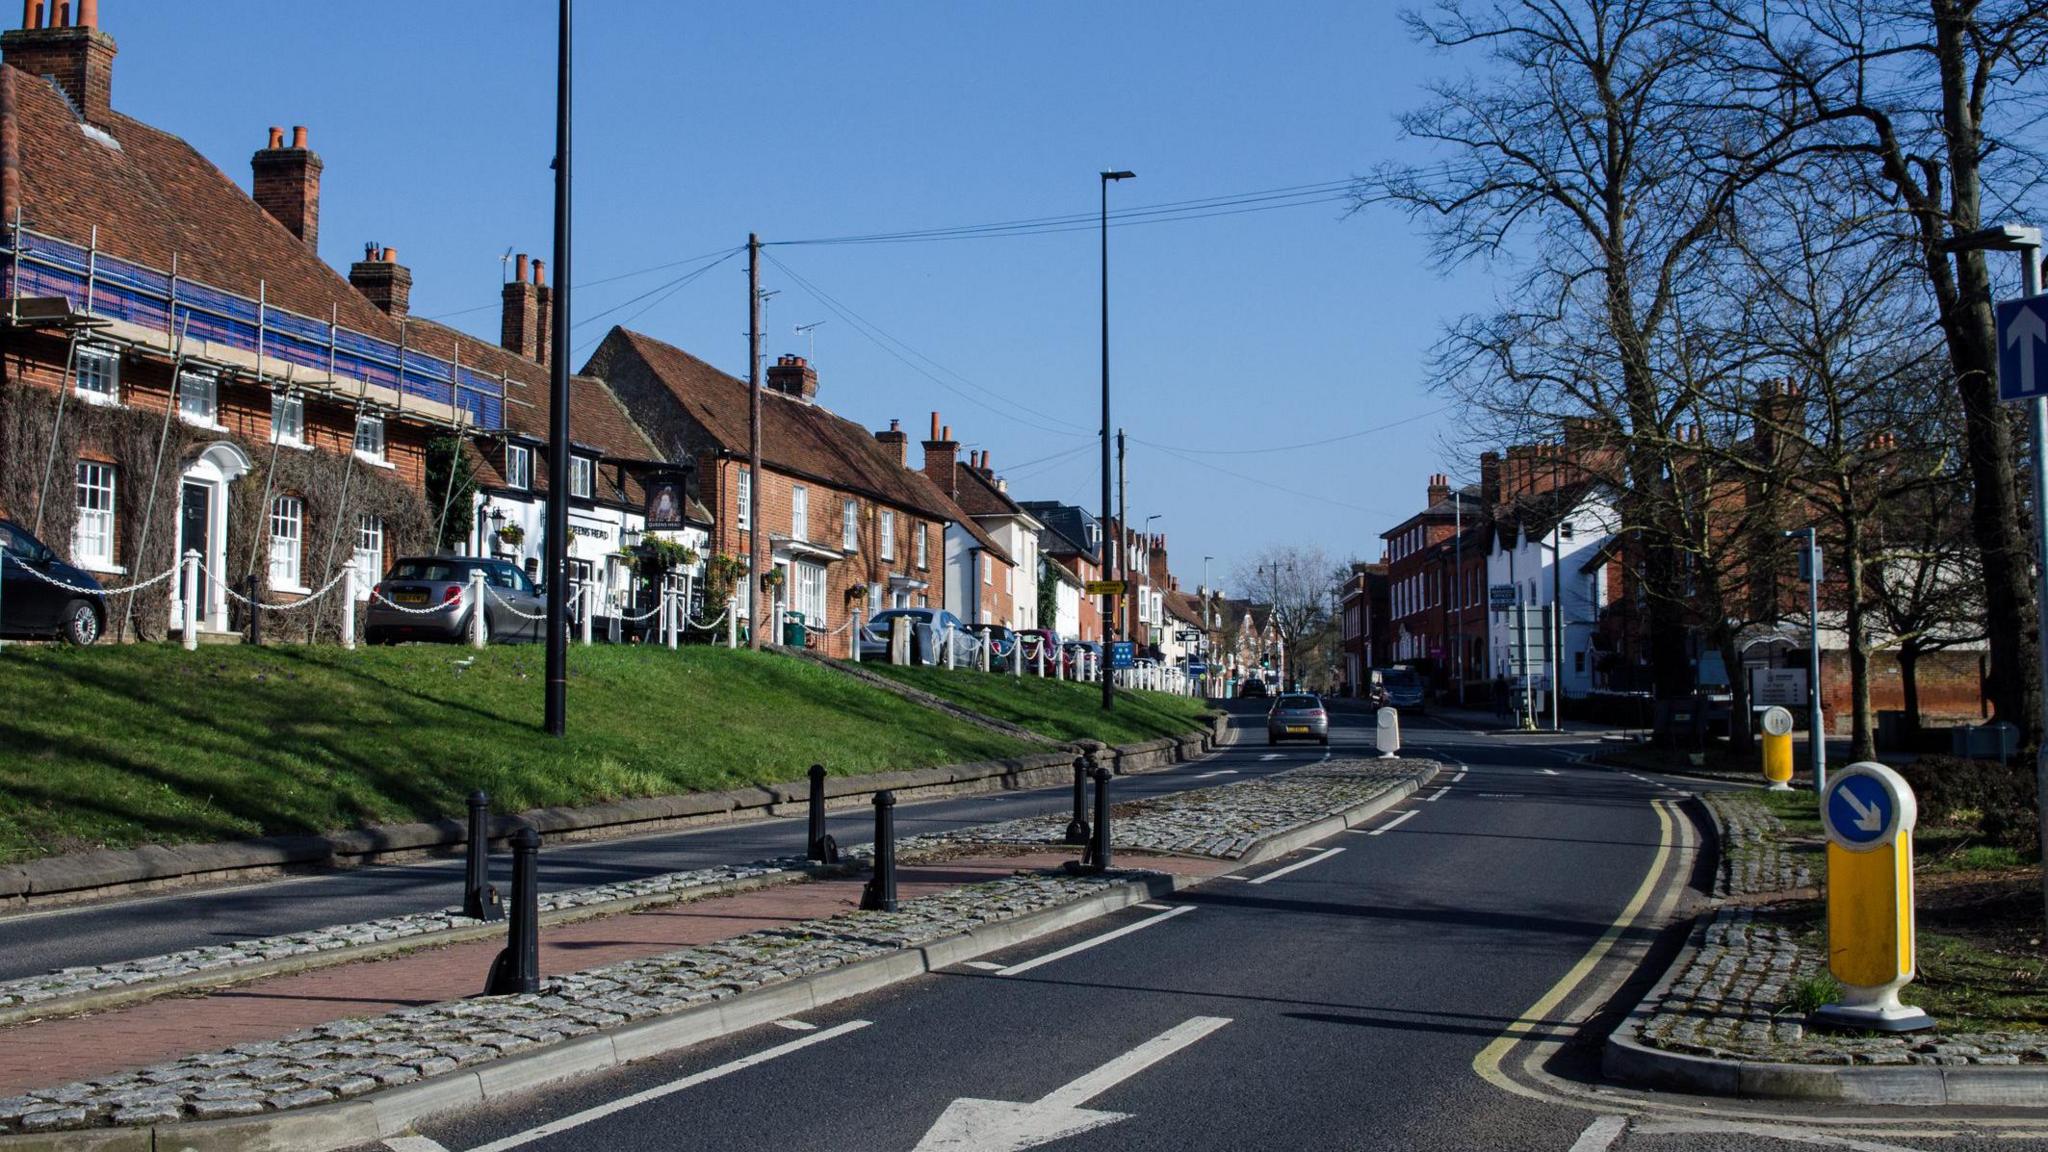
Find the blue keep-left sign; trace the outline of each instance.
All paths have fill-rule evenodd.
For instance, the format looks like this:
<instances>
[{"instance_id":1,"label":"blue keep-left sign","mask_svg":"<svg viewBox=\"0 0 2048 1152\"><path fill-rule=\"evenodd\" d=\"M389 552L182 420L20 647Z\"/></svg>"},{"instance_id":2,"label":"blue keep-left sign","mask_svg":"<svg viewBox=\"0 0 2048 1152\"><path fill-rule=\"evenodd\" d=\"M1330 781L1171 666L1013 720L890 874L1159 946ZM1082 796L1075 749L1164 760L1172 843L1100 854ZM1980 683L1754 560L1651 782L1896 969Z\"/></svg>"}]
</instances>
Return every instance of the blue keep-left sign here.
<instances>
[{"instance_id":1,"label":"blue keep-left sign","mask_svg":"<svg viewBox=\"0 0 2048 1152\"><path fill-rule=\"evenodd\" d=\"M1999 302L1996 307L2000 399L2007 402L2025 401L2048 395L2048 295Z\"/></svg>"},{"instance_id":2,"label":"blue keep-left sign","mask_svg":"<svg viewBox=\"0 0 2048 1152\"><path fill-rule=\"evenodd\" d=\"M1880 764L1866 762L1849 766L1830 779L1820 809L1828 839L1850 851L1870 850L1892 842L1901 831L1910 831L1916 821L1917 808L1910 786L1894 771Z\"/></svg>"},{"instance_id":3,"label":"blue keep-left sign","mask_svg":"<svg viewBox=\"0 0 2048 1152\"><path fill-rule=\"evenodd\" d=\"M1135 659L1135 643L1131 641L1113 641L1110 646L1111 665L1112 669L1128 669L1134 667Z\"/></svg>"}]
</instances>

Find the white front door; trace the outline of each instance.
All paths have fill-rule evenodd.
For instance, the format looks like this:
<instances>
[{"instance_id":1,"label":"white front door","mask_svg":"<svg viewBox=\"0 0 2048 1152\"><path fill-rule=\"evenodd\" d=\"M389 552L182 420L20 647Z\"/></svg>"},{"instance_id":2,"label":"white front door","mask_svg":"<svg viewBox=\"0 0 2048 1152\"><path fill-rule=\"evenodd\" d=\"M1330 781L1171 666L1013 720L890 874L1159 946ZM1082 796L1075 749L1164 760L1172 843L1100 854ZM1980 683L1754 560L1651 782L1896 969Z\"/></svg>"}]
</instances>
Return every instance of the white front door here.
<instances>
[{"instance_id":1,"label":"white front door","mask_svg":"<svg viewBox=\"0 0 2048 1152\"><path fill-rule=\"evenodd\" d=\"M221 587L230 581L226 558L226 533L229 516L229 486L251 468L251 461L238 446L220 441L206 448L181 475L178 511L178 560L182 566L186 552L196 550L205 573L200 576L197 596L199 628L203 631L228 631L228 604ZM181 631L185 628L183 590L186 577L182 571L177 578L179 594L173 597L170 610L171 628ZM268 526L267 510L258 523ZM258 555L267 556L267 547Z\"/></svg>"}]
</instances>

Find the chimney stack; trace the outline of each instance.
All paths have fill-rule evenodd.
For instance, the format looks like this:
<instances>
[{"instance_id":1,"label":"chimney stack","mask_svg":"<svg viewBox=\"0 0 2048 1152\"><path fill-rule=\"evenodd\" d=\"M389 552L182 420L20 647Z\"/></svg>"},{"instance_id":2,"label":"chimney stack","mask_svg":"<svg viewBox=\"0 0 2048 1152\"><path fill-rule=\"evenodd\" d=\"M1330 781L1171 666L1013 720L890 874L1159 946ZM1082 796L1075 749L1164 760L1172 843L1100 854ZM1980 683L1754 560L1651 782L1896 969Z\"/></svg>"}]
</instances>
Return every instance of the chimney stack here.
<instances>
[{"instance_id":1,"label":"chimney stack","mask_svg":"<svg viewBox=\"0 0 2048 1152\"><path fill-rule=\"evenodd\" d=\"M908 435L900 429L900 421L892 418L889 429L875 432L875 439L888 450L899 466L908 468Z\"/></svg>"},{"instance_id":2,"label":"chimney stack","mask_svg":"<svg viewBox=\"0 0 2048 1152\"><path fill-rule=\"evenodd\" d=\"M958 493L958 479L956 473L959 446L952 436L950 426L941 426L939 413L935 411L931 415L932 437L923 443L923 472L939 489L950 497L956 497Z\"/></svg>"},{"instance_id":3,"label":"chimney stack","mask_svg":"<svg viewBox=\"0 0 2048 1152\"><path fill-rule=\"evenodd\" d=\"M531 270L528 253L517 253L513 277L502 288L501 347L525 359L540 362L545 354L540 337L539 288L530 280Z\"/></svg>"},{"instance_id":4,"label":"chimney stack","mask_svg":"<svg viewBox=\"0 0 2048 1152\"><path fill-rule=\"evenodd\" d=\"M251 161L253 174L252 197L268 214L301 240L309 250L317 252L320 179L324 163L309 149L307 131L304 126L294 126L291 146L285 147L283 129L274 126L269 129L268 146L254 154Z\"/></svg>"},{"instance_id":5,"label":"chimney stack","mask_svg":"<svg viewBox=\"0 0 2048 1152\"><path fill-rule=\"evenodd\" d=\"M42 0L25 0L23 26L0 35L0 60L34 77L51 77L88 122L105 123L110 111L112 64L117 49L113 38L98 29L97 0L79 0L75 10L68 1L51 5Z\"/></svg>"},{"instance_id":6,"label":"chimney stack","mask_svg":"<svg viewBox=\"0 0 2048 1152\"><path fill-rule=\"evenodd\" d=\"M1427 507L1432 507L1447 500L1450 494L1450 488L1447 475L1439 473L1431 475L1427 491Z\"/></svg>"},{"instance_id":7,"label":"chimney stack","mask_svg":"<svg viewBox=\"0 0 2048 1152\"><path fill-rule=\"evenodd\" d=\"M396 248L378 246L373 243L366 246L364 259L351 265L348 280L370 302L391 316L402 319L408 315L412 275L408 269L397 263Z\"/></svg>"},{"instance_id":8,"label":"chimney stack","mask_svg":"<svg viewBox=\"0 0 2048 1152\"><path fill-rule=\"evenodd\" d=\"M814 399L818 390L818 375L808 364L804 357L793 355L783 355L767 370L765 382L767 388L783 394L808 400Z\"/></svg>"},{"instance_id":9,"label":"chimney stack","mask_svg":"<svg viewBox=\"0 0 2048 1152\"><path fill-rule=\"evenodd\" d=\"M1480 455L1480 485L1482 502L1489 510L1502 502L1501 485L1501 459L1499 454L1494 452L1485 452Z\"/></svg>"},{"instance_id":10,"label":"chimney stack","mask_svg":"<svg viewBox=\"0 0 2048 1152\"><path fill-rule=\"evenodd\" d=\"M531 281L536 293L536 315L537 349L535 359L544 367L551 366L555 317L553 310L553 291L545 276L546 261L536 258L532 262L532 274Z\"/></svg>"}]
</instances>

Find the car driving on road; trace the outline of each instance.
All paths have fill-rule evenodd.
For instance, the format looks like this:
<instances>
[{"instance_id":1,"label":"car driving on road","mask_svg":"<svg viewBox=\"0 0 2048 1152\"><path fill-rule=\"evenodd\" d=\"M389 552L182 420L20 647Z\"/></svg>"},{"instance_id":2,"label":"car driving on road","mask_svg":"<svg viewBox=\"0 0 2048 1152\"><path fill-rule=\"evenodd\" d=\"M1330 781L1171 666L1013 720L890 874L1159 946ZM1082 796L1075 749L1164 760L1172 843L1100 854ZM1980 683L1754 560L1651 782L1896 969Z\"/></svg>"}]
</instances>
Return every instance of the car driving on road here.
<instances>
[{"instance_id":1,"label":"car driving on road","mask_svg":"<svg viewBox=\"0 0 2048 1152\"><path fill-rule=\"evenodd\" d=\"M1392 667L1377 671L1376 675L1386 694L1385 704L1400 710L1421 713L1426 711L1426 689L1422 677L1410 667Z\"/></svg>"},{"instance_id":2,"label":"car driving on road","mask_svg":"<svg viewBox=\"0 0 2048 1152\"><path fill-rule=\"evenodd\" d=\"M1326 746L1329 742L1328 716L1321 699L1314 695L1302 693L1286 693L1276 698L1268 713L1267 722L1268 744L1273 745L1289 739L1314 740Z\"/></svg>"},{"instance_id":3,"label":"car driving on road","mask_svg":"<svg viewBox=\"0 0 2048 1152\"><path fill-rule=\"evenodd\" d=\"M106 609L99 583L92 575L60 559L55 552L13 521L0 519L0 549L6 556L0 563L0 634L19 637L59 637L72 644L90 645L104 632Z\"/></svg>"}]
</instances>

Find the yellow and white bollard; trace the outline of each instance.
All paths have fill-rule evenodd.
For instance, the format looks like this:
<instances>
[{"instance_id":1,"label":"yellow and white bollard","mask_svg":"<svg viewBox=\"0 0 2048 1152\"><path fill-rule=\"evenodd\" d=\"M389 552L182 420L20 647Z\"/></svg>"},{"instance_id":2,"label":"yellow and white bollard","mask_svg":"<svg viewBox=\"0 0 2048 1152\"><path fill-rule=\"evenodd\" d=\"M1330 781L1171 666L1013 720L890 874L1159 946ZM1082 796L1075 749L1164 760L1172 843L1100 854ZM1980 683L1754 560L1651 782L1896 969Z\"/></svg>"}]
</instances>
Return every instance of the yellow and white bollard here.
<instances>
[{"instance_id":1,"label":"yellow and white bollard","mask_svg":"<svg viewBox=\"0 0 2048 1152\"><path fill-rule=\"evenodd\" d=\"M1763 711L1760 723L1763 735L1762 744L1763 771L1772 791L1790 791L1793 772L1792 732L1795 721L1788 709L1778 706L1771 706Z\"/></svg>"},{"instance_id":2,"label":"yellow and white bollard","mask_svg":"<svg viewBox=\"0 0 2048 1152\"><path fill-rule=\"evenodd\" d=\"M1897 992L1915 976L1916 959L1912 837L1918 809L1910 785L1892 769L1873 762L1855 763L1831 777L1819 803L1827 840L1827 910L1830 970L1844 987L1842 1001L1822 1007L1812 1015L1815 1024L1860 1030L1907 1032L1932 1028L1933 1022L1922 1009L1902 1005Z\"/></svg>"}]
</instances>

